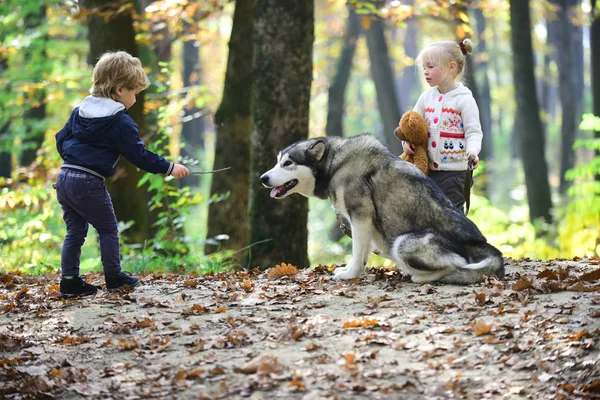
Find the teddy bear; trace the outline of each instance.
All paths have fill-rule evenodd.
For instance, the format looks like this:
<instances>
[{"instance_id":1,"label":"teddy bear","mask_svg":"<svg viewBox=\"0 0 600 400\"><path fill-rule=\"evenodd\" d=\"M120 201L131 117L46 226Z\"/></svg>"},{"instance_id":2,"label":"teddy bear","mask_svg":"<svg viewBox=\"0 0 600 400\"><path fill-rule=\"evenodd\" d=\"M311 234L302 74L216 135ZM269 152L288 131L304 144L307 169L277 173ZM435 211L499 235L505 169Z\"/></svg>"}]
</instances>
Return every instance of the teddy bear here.
<instances>
[{"instance_id":1,"label":"teddy bear","mask_svg":"<svg viewBox=\"0 0 600 400\"><path fill-rule=\"evenodd\" d=\"M405 152L401 154L400 158L410 162L414 164L426 174L428 174L428 156L427 152L428 142L428 131L426 121L418 112L413 111L409 111L404 114L399 122L399 126L394 131L395 136L400 140L407 141L415 145L414 154L408 154Z\"/></svg>"}]
</instances>

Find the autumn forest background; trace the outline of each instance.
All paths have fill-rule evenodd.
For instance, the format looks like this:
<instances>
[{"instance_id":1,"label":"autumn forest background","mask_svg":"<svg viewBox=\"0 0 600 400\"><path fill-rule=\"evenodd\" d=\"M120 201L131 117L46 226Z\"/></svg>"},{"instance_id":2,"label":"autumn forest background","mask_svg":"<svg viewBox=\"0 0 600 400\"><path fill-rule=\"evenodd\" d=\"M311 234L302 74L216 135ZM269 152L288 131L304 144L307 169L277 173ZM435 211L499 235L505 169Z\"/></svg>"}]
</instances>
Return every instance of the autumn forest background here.
<instances>
[{"instance_id":1,"label":"autumn forest background","mask_svg":"<svg viewBox=\"0 0 600 400\"><path fill-rule=\"evenodd\" d=\"M205 272L245 266L267 268L283 262L301 266L347 262L351 240L341 235L329 202L293 196L281 201L272 200L257 178L274 164L278 151L292 142L317 135L350 136L370 131L399 155L402 147L392 134L403 112L411 109L426 85L413 62L420 48L433 41L471 38L476 48L468 61L464 83L472 90L479 105L484 137L469 216L488 238L509 257L542 259L593 256L600 250L600 7L595 0L410 0L404 1L280 0L124 0L6 0L0 3L0 270L36 273L58 272L65 229L52 185L61 166L53 137L89 90L93 63L107 50L125 50L142 59L153 84L141 94L130 112L148 146L171 160L179 159L196 172L231 167L228 171L191 176L179 182L144 173L122 160L116 175L106 181L120 222L124 269L131 271ZM102 269L95 233L91 228L81 257L83 272ZM379 265L391 262L373 257L372 264Z\"/></svg>"}]
</instances>

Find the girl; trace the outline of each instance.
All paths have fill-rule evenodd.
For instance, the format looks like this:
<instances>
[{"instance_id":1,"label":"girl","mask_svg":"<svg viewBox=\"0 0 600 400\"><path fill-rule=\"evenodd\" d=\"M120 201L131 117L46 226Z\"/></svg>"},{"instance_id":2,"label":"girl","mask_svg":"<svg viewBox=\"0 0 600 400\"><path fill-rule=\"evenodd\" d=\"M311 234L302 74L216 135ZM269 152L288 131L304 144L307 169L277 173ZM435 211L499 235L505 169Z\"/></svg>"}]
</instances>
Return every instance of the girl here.
<instances>
[{"instance_id":1,"label":"girl","mask_svg":"<svg viewBox=\"0 0 600 400\"><path fill-rule=\"evenodd\" d=\"M472 43L468 38L459 43L447 41L432 43L420 52L415 63L422 67L425 79L431 88L421 94L414 109L424 117L428 127L428 135L429 177L434 180L456 207L462 210L465 203L465 182L471 160L473 169L477 168L483 135L479 118L479 110L471 91L460 82L465 68L466 56L472 52ZM413 154L414 145L406 140L398 128L395 132L397 138L404 141L403 148L406 153Z\"/></svg>"}]
</instances>

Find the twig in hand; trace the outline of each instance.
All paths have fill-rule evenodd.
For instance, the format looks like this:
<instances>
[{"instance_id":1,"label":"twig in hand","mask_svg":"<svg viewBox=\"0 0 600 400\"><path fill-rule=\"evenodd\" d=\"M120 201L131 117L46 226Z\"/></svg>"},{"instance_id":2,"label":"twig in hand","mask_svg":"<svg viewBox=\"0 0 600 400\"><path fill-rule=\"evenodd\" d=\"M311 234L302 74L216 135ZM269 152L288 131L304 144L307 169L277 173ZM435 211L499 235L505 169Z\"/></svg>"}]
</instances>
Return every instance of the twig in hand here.
<instances>
[{"instance_id":1,"label":"twig in hand","mask_svg":"<svg viewBox=\"0 0 600 400\"><path fill-rule=\"evenodd\" d=\"M190 172L190 175L195 175L208 174L212 173L219 172L231 169L231 167L226 167L220 169L209 171L194 171Z\"/></svg>"}]
</instances>

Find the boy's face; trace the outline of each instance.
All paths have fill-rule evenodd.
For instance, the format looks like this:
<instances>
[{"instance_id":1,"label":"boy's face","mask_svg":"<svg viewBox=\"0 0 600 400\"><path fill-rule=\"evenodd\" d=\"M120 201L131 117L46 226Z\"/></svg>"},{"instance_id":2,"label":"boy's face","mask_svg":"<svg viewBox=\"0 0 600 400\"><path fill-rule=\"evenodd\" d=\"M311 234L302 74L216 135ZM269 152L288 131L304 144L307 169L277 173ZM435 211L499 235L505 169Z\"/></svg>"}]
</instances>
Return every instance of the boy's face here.
<instances>
[{"instance_id":1,"label":"boy's face","mask_svg":"<svg viewBox=\"0 0 600 400\"><path fill-rule=\"evenodd\" d=\"M136 100L136 96L140 93L142 89L128 89L123 87L119 87L116 91L115 100L121 103L128 109L135 104Z\"/></svg>"}]
</instances>

